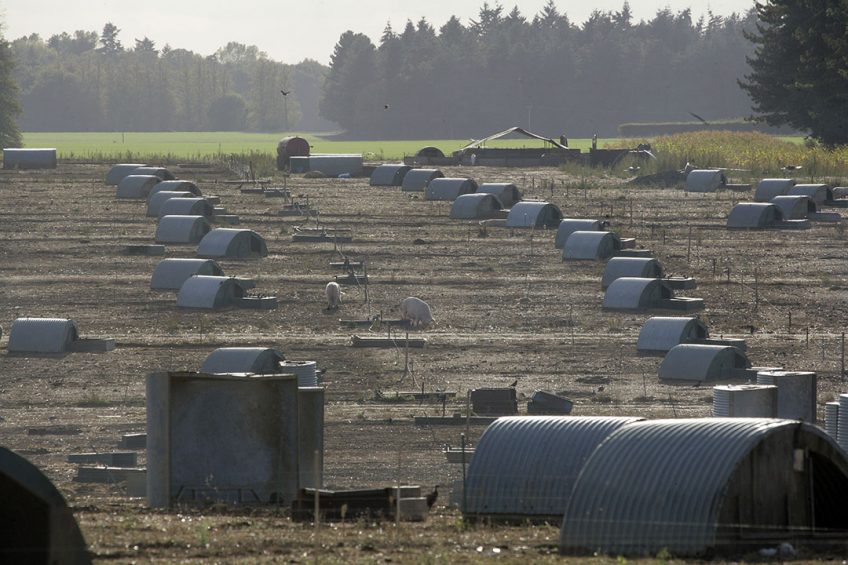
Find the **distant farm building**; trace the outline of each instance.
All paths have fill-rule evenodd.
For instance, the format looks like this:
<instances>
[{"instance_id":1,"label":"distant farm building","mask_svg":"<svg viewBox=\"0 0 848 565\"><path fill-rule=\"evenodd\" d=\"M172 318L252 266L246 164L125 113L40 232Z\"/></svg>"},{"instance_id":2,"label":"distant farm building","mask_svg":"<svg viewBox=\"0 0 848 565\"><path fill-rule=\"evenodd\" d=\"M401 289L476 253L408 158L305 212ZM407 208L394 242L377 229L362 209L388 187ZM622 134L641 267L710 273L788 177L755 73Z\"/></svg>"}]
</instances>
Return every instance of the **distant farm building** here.
<instances>
[{"instance_id":1,"label":"distant farm building","mask_svg":"<svg viewBox=\"0 0 848 565\"><path fill-rule=\"evenodd\" d=\"M719 170L698 170L696 169L689 172L686 178L685 187L685 191L690 192L713 192L727 185L727 179L723 171Z\"/></svg>"},{"instance_id":2,"label":"distant farm building","mask_svg":"<svg viewBox=\"0 0 848 565\"><path fill-rule=\"evenodd\" d=\"M443 171L436 169L421 169L415 168L408 171L404 177L401 186L403 191L415 191L419 192L424 191L430 182L435 179L444 177Z\"/></svg>"},{"instance_id":3,"label":"distant farm building","mask_svg":"<svg viewBox=\"0 0 848 565\"><path fill-rule=\"evenodd\" d=\"M790 189L797 183L792 179L763 179L758 183L754 197L754 202L770 202L774 197L788 194Z\"/></svg>"},{"instance_id":4,"label":"distant farm building","mask_svg":"<svg viewBox=\"0 0 848 565\"><path fill-rule=\"evenodd\" d=\"M559 522L568 504L574 484L583 466L597 447L617 429L640 418L610 417L520 416L500 418L488 427L478 443L468 471L466 494L467 505L464 510L466 518L492 518L510 520L547 520Z\"/></svg>"},{"instance_id":5,"label":"distant farm building","mask_svg":"<svg viewBox=\"0 0 848 565\"><path fill-rule=\"evenodd\" d=\"M47 476L26 459L4 447L0 447L0 499L4 500L0 507L0 523L4 524L0 536L0 559L5 563L73 565L85 565L91 563L91 556L87 550L86 543L72 512L64 498Z\"/></svg>"},{"instance_id":6,"label":"distant farm building","mask_svg":"<svg viewBox=\"0 0 848 565\"><path fill-rule=\"evenodd\" d=\"M156 243L177 244L195 244L200 242L211 229L211 225L205 217L196 215L187 216L185 215L174 215L160 217L156 230L155 239Z\"/></svg>"},{"instance_id":7,"label":"distant farm building","mask_svg":"<svg viewBox=\"0 0 848 565\"><path fill-rule=\"evenodd\" d=\"M185 197L183 198L171 198L162 203L159 210L159 216L174 215L193 215L202 216L211 219L214 215L214 208L205 198L191 197Z\"/></svg>"},{"instance_id":8,"label":"distant farm building","mask_svg":"<svg viewBox=\"0 0 848 565\"><path fill-rule=\"evenodd\" d=\"M151 194L148 198L147 216L152 217L160 217L160 210L164 202L172 198L193 198L194 196L191 192L185 191L158 191Z\"/></svg>"},{"instance_id":9,"label":"distant farm building","mask_svg":"<svg viewBox=\"0 0 848 565\"><path fill-rule=\"evenodd\" d=\"M476 193L481 194L492 194L498 198L504 208L510 208L516 203L521 200L522 196L518 188L513 183L483 183L478 186Z\"/></svg>"},{"instance_id":10,"label":"distant farm building","mask_svg":"<svg viewBox=\"0 0 848 565\"><path fill-rule=\"evenodd\" d=\"M217 258L246 259L264 257L269 254L265 240L257 232L247 229L217 228L206 234L198 246L197 253L198 257Z\"/></svg>"},{"instance_id":11,"label":"distant farm building","mask_svg":"<svg viewBox=\"0 0 848 565\"><path fill-rule=\"evenodd\" d=\"M257 347L228 347L216 349L207 356L200 369L201 373L222 373L227 374L238 373L261 374L280 374L284 372L280 368L280 363L286 360L283 353L276 349Z\"/></svg>"},{"instance_id":12,"label":"distant farm building","mask_svg":"<svg viewBox=\"0 0 848 565\"><path fill-rule=\"evenodd\" d=\"M3 148L3 169L55 169L57 166L57 152L55 148Z\"/></svg>"},{"instance_id":13,"label":"distant farm building","mask_svg":"<svg viewBox=\"0 0 848 565\"><path fill-rule=\"evenodd\" d=\"M644 353L666 352L678 345L708 338L709 334L707 326L697 317L652 317L645 321L640 331L637 343L637 351Z\"/></svg>"},{"instance_id":14,"label":"distant farm building","mask_svg":"<svg viewBox=\"0 0 848 565\"><path fill-rule=\"evenodd\" d=\"M154 186L162 181L159 177L154 175L138 175L133 174L125 176L118 184L116 195L117 199L146 199Z\"/></svg>"},{"instance_id":15,"label":"distant farm building","mask_svg":"<svg viewBox=\"0 0 848 565\"><path fill-rule=\"evenodd\" d=\"M478 186L475 180L470 178L437 178L430 181L425 190L425 200L431 200L452 201L461 195L474 193Z\"/></svg>"},{"instance_id":16,"label":"distant farm building","mask_svg":"<svg viewBox=\"0 0 848 565\"><path fill-rule=\"evenodd\" d=\"M372 186L402 186L405 176L413 167L403 164L384 164L376 167L372 173L369 184Z\"/></svg>"},{"instance_id":17,"label":"distant farm building","mask_svg":"<svg viewBox=\"0 0 848 565\"><path fill-rule=\"evenodd\" d=\"M488 219L502 216L501 210L502 205L499 199L495 196L491 194L474 193L459 196L453 203L450 214L450 218L455 219Z\"/></svg>"},{"instance_id":18,"label":"distant farm building","mask_svg":"<svg viewBox=\"0 0 848 565\"><path fill-rule=\"evenodd\" d=\"M621 239L614 233L606 231L575 231L568 236L563 247L562 256L564 260L607 260L622 249Z\"/></svg>"},{"instance_id":19,"label":"distant farm building","mask_svg":"<svg viewBox=\"0 0 848 565\"><path fill-rule=\"evenodd\" d=\"M603 308L608 310L629 311L662 310L675 310L685 312L700 310L704 308L703 300L699 298L675 297L672 288L661 279L629 277L621 277L614 280L606 290L603 301Z\"/></svg>"},{"instance_id":20,"label":"distant farm building","mask_svg":"<svg viewBox=\"0 0 848 565\"><path fill-rule=\"evenodd\" d=\"M659 367L658 373L661 381L669 382L694 384L738 378L744 375L741 371L750 368L751 364L744 353L732 346L693 344L680 344L669 350Z\"/></svg>"},{"instance_id":21,"label":"distant farm building","mask_svg":"<svg viewBox=\"0 0 848 565\"><path fill-rule=\"evenodd\" d=\"M147 165L141 164L124 163L122 164L117 164L112 166L108 172L105 179L105 184L108 185L117 186L123 178L133 173L134 170Z\"/></svg>"},{"instance_id":22,"label":"distant farm building","mask_svg":"<svg viewBox=\"0 0 848 565\"><path fill-rule=\"evenodd\" d=\"M603 227L601 221L588 219L584 219L564 218L558 227L555 242L555 246L558 250L563 248L568 237L575 231L600 231Z\"/></svg>"},{"instance_id":23,"label":"distant farm building","mask_svg":"<svg viewBox=\"0 0 848 565\"><path fill-rule=\"evenodd\" d=\"M287 168L291 157L309 157L311 148L308 141L302 137L294 136L290 136L282 139L277 146L277 155L276 164L278 170L283 170Z\"/></svg>"},{"instance_id":24,"label":"distant farm building","mask_svg":"<svg viewBox=\"0 0 848 565\"><path fill-rule=\"evenodd\" d=\"M559 226L562 219L562 213L556 205L545 202L538 201L522 201L514 204L508 214L506 220L507 227L520 228L540 228L552 229Z\"/></svg>"},{"instance_id":25,"label":"distant farm building","mask_svg":"<svg viewBox=\"0 0 848 565\"><path fill-rule=\"evenodd\" d=\"M631 257L613 257L607 263L602 276L601 286L604 290L615 280L622 277L655 278L660 278L664 275L662 266L658 260L653 258Z\"/></svg>"},{"instance_id":26,"label":"distant farm building","mask_svg":"<svg viewBox=\"0 0 848 565\"><path fill-rule=\"evenodd\" d=\"M519 167L524 166L557 166L566 162L580 159L580 153L579 149L570 149L556 140L531 132L519 127L513 127L503 131L472 142L454 153L454 157L461 165L507 166ZM516 147L492 147L495 140L517 140ZM533 143L542 147L531 147L521 146L521 141Z\"/></svg>"},{"instance_id":27,"label":"distant farm building","mask_svg":"<svg viewBox=\"0 0 848 565\"><path fill-rule=\"evenodd\" d=\"M154 270L150 286L152 290L165 290L178 291L186 280L194 275L224 276L224 271L215 261L208 259L180 258L169 258L161 261Z\"/></svg>"},{"instance_id":28,"label":"distant farm building","mask_svg":"<svg viewBox=\"0 0 848 565\"><path fill-rule=\"evenodd\" d=\"M578 475L562 524L560 547L561 553L599 553L615 555L654 555L663 550L674 556L704 556L719 552L739 553L776 545L776 540L790 540L796 544L821 544L823 539L842 544L848 529L848 510L842 500L848 486L848 461L835 442L815 426L790 420L701 418L633 422L616 430L596 448Z\"/></svg>"}]
</instances>

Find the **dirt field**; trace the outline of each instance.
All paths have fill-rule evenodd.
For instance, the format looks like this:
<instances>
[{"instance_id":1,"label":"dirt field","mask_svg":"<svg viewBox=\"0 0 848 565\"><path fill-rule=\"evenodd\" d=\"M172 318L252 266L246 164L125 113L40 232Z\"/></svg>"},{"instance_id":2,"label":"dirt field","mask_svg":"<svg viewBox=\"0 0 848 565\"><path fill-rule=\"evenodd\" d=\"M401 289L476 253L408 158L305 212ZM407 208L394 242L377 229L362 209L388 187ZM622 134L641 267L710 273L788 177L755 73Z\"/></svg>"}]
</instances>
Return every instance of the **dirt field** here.
<instances>
[{"instance_id":1,"label":"dirt field","mask_svg":"<svg viewBox=\"0 0 848 565\"><path fill-rule=\"evenodd\" d=\"M73 452L114 450L122 433L145 430L144 376L155 370L197 370L209 351L222 346L257 345L279 347L290 360L315 360L325 369L327 390L325 480L328 487L389 486L398 480L426 486L447 485L460 477L460 466L445 464L442 445L458 445L462 427L416 428L413 416L441 415L442 405L376 400L398 391L443 389L458 392L446 414L462 410L468 388L517 384L522 397L540 389L561 393L575 402L574 415L633 415L649 417L698 417L711 415L711 387L675 387L657 384L658 357L637 357L634 343L647 314L602 313L601 262L562 262L552 232L490 228L483 238L476 223L448 219L449 203L424 201L421 194L368 185L367 179L288 179L296 199L318 207L322 225L353 228L354 242L342 248L351 259L368 261L369 305L359 288L347 288L341 311L327 314L323 288L335 273L328 262L340 259L332 244L291 243L292 227L308 221L277 216L281 200L239 193L225 170L171 166L177 177L191 180L266 239L270 254L260 261L219 261L227 274L256 278L258 292L279 297L279 310L204 312L177 310L175 295L149 291L150 275L160 258L120 255L125 244L152 243L155 225L143 202L114 200L115 189L102 184L109 165L62 164L54 171L0 171L0 323L4 350L12 321L19 317L67 317L75 320L83 337L115 337L119 348L105 355L75 354L59 359L0 356L0 444L30 459L48 475L74 508L95 558L121 562L156 560L187 562L275 561L470 562L489 555L516 562L555 560L558 527L462 527L457 512L444 507L446 492L427 524L395 526L363 523L337 525L313 538L311 526L291 522L281 509L186 509L169 513L147 511L143 500L123 497L121 486L74 483L76 466L65 460ZM633 188L608 179L581 180L553 170L477 169L445 169L446 176L473 176L479 181L514 181L525 194L554 201L567 217L606 217L623 237L636 237L638 246L652 250L669 273L696 277L699 288L681 294L705 298L703 317L714 336L745 337L753 364L819 372L819 411L847 387L840 378L840 337L848 311L848 274L845 231L840 225L816 224L811 230L735 232L723 228L733 202L752 198L750 193L685 194L682 190ZM427 349L409 351L414 371L404 378L404 351L351 348L350 337L368 330L340 328L338 318L365 318L378 312L396 318L399 300L414 294L428 301L439 324L426 332ZM166 257L194 257L194 246L168 246ZM468 438L475 443L484 428L473 425Z\"/></svg>"}]
</instances>

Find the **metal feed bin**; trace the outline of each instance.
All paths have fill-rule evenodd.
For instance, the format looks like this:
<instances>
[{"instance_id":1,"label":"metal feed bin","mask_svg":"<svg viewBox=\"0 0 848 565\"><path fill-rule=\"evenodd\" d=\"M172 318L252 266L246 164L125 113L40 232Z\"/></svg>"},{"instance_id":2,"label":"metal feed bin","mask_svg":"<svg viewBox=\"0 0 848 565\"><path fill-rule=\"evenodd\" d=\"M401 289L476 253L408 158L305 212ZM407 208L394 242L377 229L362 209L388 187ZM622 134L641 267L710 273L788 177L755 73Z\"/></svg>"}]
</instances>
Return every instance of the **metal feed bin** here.
<instances>
[{"instance_id":1,"label":"metal feed bin","mask_svg":"<svg viewBox=\"0 0 848 565\"><path fill-rule=\"evenodd\" d=\"M777 410L777 386L761 385L721 385L713 388L714 397L713 402L713 417L766 418L775 418Z\"/></svg>"},{"instance_id":2,"label":"metal feed bin","mask_svg":"<svg viewBox=\"0 0 848 565\"><path fill-rule=\"evenodd\" d=\"M803 371L759 371L757 375L757 385L776 385L778 390L777 413L778 418L802 420L815 424L816 416L817 376L815 372Z\"/></svg>"}]
</instances>

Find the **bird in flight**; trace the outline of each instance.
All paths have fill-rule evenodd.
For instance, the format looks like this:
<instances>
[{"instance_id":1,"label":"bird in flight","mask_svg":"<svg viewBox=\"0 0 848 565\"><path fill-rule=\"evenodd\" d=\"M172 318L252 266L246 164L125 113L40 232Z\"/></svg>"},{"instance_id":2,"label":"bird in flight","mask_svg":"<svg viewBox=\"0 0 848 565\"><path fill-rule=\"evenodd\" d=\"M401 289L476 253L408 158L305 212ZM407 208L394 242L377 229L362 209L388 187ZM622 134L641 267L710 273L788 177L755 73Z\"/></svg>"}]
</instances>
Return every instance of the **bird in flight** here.
<instances>
[{"instance_id":1,"label":"bird in flight","mask_svg":"<svg viewBox=\"0 0 848 565\"><path fill-rule=\"evenodd\" d=\"M508 386L512 388L518 387L517 386L518 382L517 378L513 383Z\"/></svg>"},{"instance_id":2,"label":"bird in flight","mask_svg":"<svg viewBox=\"0 0 848 565\"><path fill-rule=\"evenodd\" d=\"M688 112L690 115L694 117L700 121L705 125L710 125L705 119L698 115L692 112Z\"/></svg>"},{"instance_id":3,"label":"bird in flight","mask_svg":"<svg viewBox=\"0 0 848 565\"><path fill-rule=\"evenodd\" d=\"M387 104L384 105L384 110L388 110L389 109L389 105Z\"/></svg>"},{"instance_id":4,"label":"bird in flight","mask_svg":"<svg viewBox=\"0 0 848 565\"><path fill-rule=\"evenodd\" d=\"M280 91L283 96L287 96L291 91L287 91L282 89Z\"/></svg>"}]
</instances>

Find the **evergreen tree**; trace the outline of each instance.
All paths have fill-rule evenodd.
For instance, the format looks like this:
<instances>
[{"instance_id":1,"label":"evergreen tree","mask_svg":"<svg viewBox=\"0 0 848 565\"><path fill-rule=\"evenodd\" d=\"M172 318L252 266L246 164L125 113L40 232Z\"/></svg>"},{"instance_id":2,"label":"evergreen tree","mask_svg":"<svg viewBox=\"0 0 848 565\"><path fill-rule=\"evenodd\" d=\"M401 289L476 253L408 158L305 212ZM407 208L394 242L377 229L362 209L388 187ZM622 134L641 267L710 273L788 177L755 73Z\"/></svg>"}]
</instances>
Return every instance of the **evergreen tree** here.
<instances>
[{"instance_id":1,"label":"evergreen tree","mask_svg":"<svg viewBox=\"0 0 848 565\"><path fill-rule=\"evenodd\" d=\"M809 132L811 136L827 145L848 144L848 38L845 31L848 26L848 5L842 0L771 0L767 3L755 5L758 18L756 32L746 35L756 46L754 54L748 61L752 70L740 84L754 102L754 109L760 119L772 125L786 124Z\"/></svg>"},{"instance_id":2,"label":"evergreen tree","mask_svg":"<svg viewBox=\"0 0 848 565\"><path fill-rule=\"evenodd\" d=\"M2 34L2 27L0 27L0 147L18 147L23 143L17 123L17 117L20 113L20 107L18 101L18 89L13 77L13 60L10 46Z\"/></svg>"}]
</instances>

